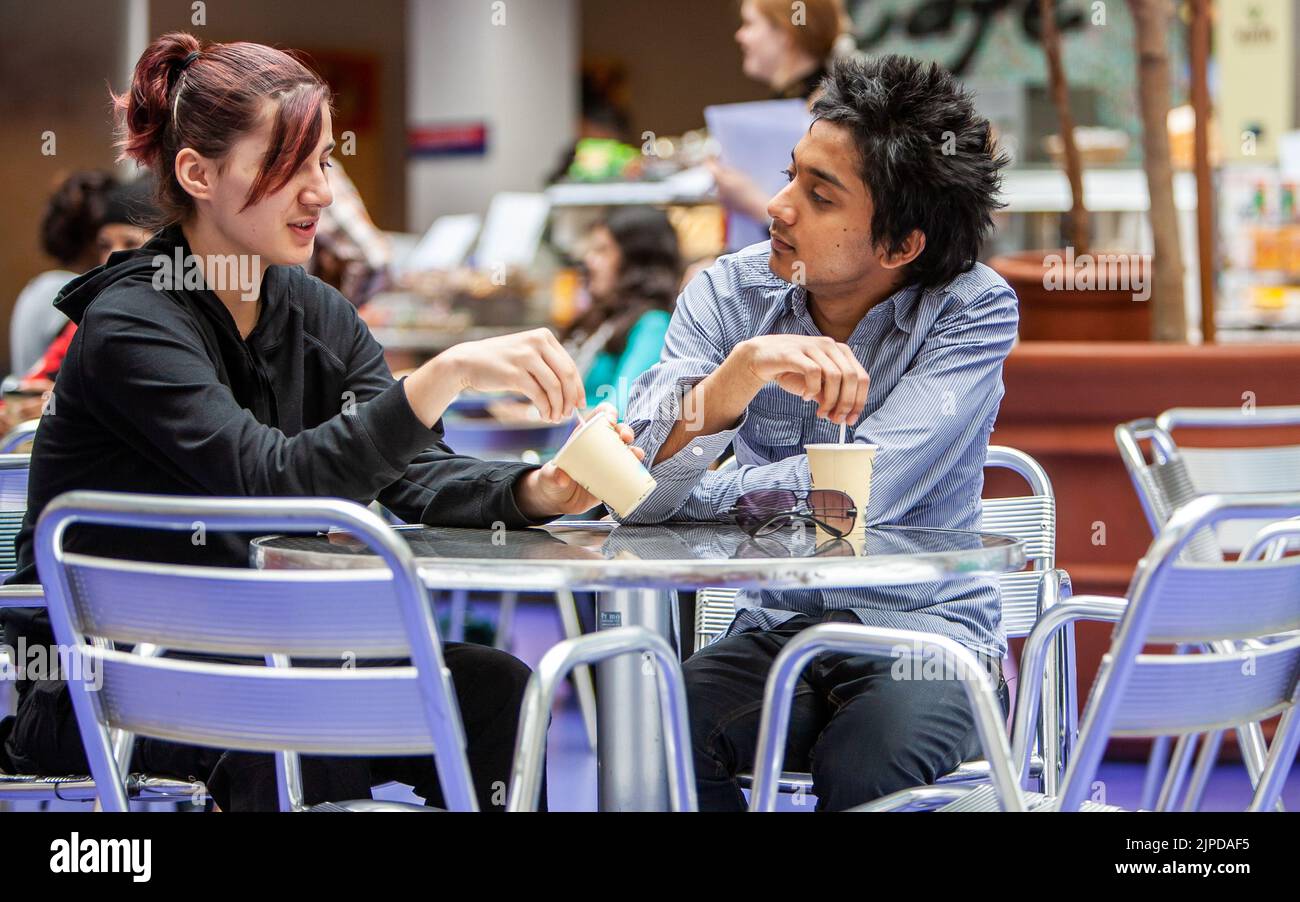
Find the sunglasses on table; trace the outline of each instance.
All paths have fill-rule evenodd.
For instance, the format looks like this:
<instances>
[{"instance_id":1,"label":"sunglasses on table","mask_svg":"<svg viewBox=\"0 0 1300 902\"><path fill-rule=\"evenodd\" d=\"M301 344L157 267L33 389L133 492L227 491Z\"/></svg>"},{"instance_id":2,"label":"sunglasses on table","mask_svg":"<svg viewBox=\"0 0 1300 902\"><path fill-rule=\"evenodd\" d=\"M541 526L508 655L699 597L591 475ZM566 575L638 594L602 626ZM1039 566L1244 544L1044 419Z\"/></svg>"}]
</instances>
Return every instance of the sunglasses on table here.
<instances>
[{"instance_id":1,"label":"sunglasses on table","mask_svg":"<svg viewBox=\"0 0 1300 902\"><path fill-rule=\"evenodd\" d=\"M815 546L810 553L800 553L787 546L781 539L771 536L746 538L731 557L736 559L775 558L799 557L804 558L839 557L858 557L858 550L847 540L841 537L833 537Z\"/></svg>"},{"instance_id":2,"label":"sunglasses on table","mask_svg":"<svg viewBox=\"0 0 1300 902\"><path fill-rule=\"evenodd\" d=\"M791 522L811 522L837 538L851 532L857 520L857 511L851 496L838 490L813 490L806 493L775 489L748 492L738 497L735 504L728 512L742 530L754 537L769 535Z\"/></svg>"}]
</instances>

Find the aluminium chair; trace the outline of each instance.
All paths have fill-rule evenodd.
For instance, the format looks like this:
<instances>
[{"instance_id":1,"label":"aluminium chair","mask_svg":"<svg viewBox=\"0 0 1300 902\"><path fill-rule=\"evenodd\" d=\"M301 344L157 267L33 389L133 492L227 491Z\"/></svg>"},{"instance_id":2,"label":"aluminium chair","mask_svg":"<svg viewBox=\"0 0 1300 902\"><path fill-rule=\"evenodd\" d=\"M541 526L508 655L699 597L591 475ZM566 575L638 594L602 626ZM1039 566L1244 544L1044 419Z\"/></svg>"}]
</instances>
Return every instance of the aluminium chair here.
<instances>
[{"instance_id":1,"label":"aluminium chair","mask_svg":"<svg viewBox=\"0 0 1300 902\"><path fill-rule=\"evenodd\" d=\"M1115 427L1116 443L1152 532L1155 536L1175 509L1196 497L1212 493L1269 492L1300 491L1300 445L1236 447L1179 447L1172 434L1178 428L1210 428L1247 431L1262 427L1300 427L1300 406L1279 407L1172 408L1153 418L1135 420ZM1141 807L1158 808L1185 788L1191 806L1205 789L1202 779L1209 771L1198 772L1188 784L1187 769L1190 765L1190 743L1185 739L1170 752L1170 739L1161 736L1153 744L1144 781ZM1246 540L1264 524L1250 521L1227 521L1194 537L1184 554L1197 560L1214 561L1241 550ZM1262 728L1252 724L1238 731L1239 742L1251 781L1257 781L1266 751ZM1286 553L1287 542L1281 540L1262 552L1272 559ZM1142 450L1144 441L1150 445L1150 457ZM1196 648L1182 648L1181 652L1195 652Z\"/></svg>"},{"instance_id":2,"label":"aluminium chair","mask_svg":"<svg viewBox=\"0 0 1300 902\"><path fill-rule=\"evenodd\" d=\"M987 786L931 786L906 789L858 807L858 810L1118 810L1095 796L1104 786L1095 781L1110 736L1208 736L1204 748L1214 747L1214 736L1222 730L1282 714L1247 810L1264 811L1275 808L1300 743L1300 556L1268 561L1261 550L1276 541L1300 535L1300 520L1270 525L1249 542L1240 561L1199 562L1183 554L1199 531L1236 518L1278 520L1300 516L1300 493L1211 495L1192 500L1172 515L1139 562L1125 598L1077 596L1060 604L1040 621L1024 646L1028 691L1018 701L1010 755L996 769L1003 773L1024 768L1024 752L1035 720L1037 677L1042 672L1052 638L1066 624L1089 619L1117 624L1084 712L1080 734L1057 796L1022 792L1015 780L1001 780ZM768 734L760 742L767 760L780 753L778 741L783 716L789 715L775 676L768 684L772 709ZM1144 653L1147 643L1205 645L1214 649L1202 654ZM968 693L982 721L989 719L988 681ZM991 757L1008 756L1004 737L980 731L986 754ZM878 642L880 631L855 628L854 642ZM799 661L778 662L786 671Z\"/></svg>"},{"instance_id":3,"label":"aluminium chair","mask_svg":"<svg viewBox=\"0 0 1300 902\"><path fill-rule=\"evenodd\" d=\"M445 802L453 810L476 810L477 804L466 757L463 728L428 597L409 546L372 513L351 502L329 499L196 498L81 491L62 495L45 509L36 527L36 554L55 638L74 653L69 689L98 798L106 810L127 810L127 766L138 734L221 749L276 753L279 802L282 810L422 810L422 806L368 800L305 805L298 755L434 755ZM201 522L205 529L256 532L346 530L369 546L386 566L354 571L276 571L138 563L69 552L62 545L67 527L83 523L190 532ZM298 666L302 658L334 662L409 656L410 666ZM270 666L165 658L162 650L220 656L250 656ZM113 644L135 645L133 653L119 650Z\"/></svg>"},{"instance_id":4,"label":"aluminium chair","mask_svg":"<svg viewBox=\"0 0 1300 902\"><path fill-rule=\"evenodd\" d=\"M533 811L537 806L545 759L546 732L558 685L574 668L626 654L647 655L646 666L653 667L657 687L669 786L669 800L673 811L696 811L697 803L684 681L677 652L667 640L642 626L613 628L562 641L547 652L530 678L521 712L511 783L507 800L507 811Z\"/></svg>"},{"instance_id":5,"label":"aluminium chair","mask_svg":"<svg viewBox=\"0 0 1300 902\"><path fill-rule=\"evenodd\" d=\"M1010 639L1027 636L1041 615L1072 593L1068 573L1055 567L1056 512L1054 494L1047 473L1031 456L1006 446L989 446L984 467L1010 469L1024 479L1031 490L1028 496L983 499L982 531L1013 536L1024 542L1031 570L999 575L1003 630ZM1068 761L1077 727L1077 711L1073 627L1061 630L1044 673L1042 727L1036 739L1038 753L1032 755L1027 776L1038 780L1044 792L1054 793ZM722 636L734 618L737 589L708 588L696 593L696 651ZM991 779L988 761L963 762L955 771L939 778L939 783L961 783ZM781 791L804 793L812 791L812 775L800 772L783 772L778 780ZM742 785L753 780L743 773L739 778ZM734 457L721 466L733 466Z\"/></svg>"},{"instance_id":6,"label":"aluminium chair","mask_svg":"<svg viewBox=\"0 0 1300 902\"><path fill-rule=\"evenodd\" d=\"M20 530L26 512L30 454L22 453L0 453L0 581L11 576L16 568L16 558L15 541Z\"/></svg>"}]
</instances>

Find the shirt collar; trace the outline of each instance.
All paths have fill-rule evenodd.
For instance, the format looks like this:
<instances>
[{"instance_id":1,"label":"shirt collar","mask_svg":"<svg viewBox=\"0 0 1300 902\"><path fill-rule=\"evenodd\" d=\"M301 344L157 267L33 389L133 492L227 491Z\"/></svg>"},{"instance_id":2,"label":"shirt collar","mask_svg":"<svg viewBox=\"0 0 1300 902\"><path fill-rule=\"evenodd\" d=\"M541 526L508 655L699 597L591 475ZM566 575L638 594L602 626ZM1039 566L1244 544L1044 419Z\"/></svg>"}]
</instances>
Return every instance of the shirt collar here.
<instances>
[{"instance_id":1,"label":"shirt collar","mask_svg":"<svg viewBox=\"0 0 1300 902\"><path fill-rule=\"evenodd\" d=\"M881 305L892 305L895 325L903 332L911 334L917 314L922 293L919 284L913 283L899 289L883 301ZM806 287L794 284L786 294L785 303L786 312L799 317L808 315Z\"/></svg>"}]
</instances>

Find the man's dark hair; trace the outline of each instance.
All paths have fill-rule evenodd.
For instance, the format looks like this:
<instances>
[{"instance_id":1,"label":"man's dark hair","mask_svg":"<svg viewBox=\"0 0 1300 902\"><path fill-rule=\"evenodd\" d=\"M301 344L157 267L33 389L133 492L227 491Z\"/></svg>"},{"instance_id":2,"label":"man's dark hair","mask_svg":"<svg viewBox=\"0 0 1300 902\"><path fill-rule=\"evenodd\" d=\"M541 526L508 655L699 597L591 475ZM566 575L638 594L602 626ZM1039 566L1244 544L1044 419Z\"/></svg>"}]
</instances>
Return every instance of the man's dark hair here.
<instances>
[{"instance_id":1,"label":"man's dark hair","mask_svg":"<svg viewBox=\"0 0 1300 902\"><path fill-rule=\"evenodd\" d=\"M989 121L977 114L971 96L945 68L903 56L887 55L865 60L839 59L833 65L812 108L812 117L847 127L859 152L859 169L874 206L871 229L874 242L892 253L900 250L911 231L920 230L926 237L925 250L907 266L906 277L926 288L942 285L974 265L985 237L992 226L992 213L1003 205L997 198L1001 183L1000 170L1008 160L995 148Z\"/></svg>"}]
</instances>

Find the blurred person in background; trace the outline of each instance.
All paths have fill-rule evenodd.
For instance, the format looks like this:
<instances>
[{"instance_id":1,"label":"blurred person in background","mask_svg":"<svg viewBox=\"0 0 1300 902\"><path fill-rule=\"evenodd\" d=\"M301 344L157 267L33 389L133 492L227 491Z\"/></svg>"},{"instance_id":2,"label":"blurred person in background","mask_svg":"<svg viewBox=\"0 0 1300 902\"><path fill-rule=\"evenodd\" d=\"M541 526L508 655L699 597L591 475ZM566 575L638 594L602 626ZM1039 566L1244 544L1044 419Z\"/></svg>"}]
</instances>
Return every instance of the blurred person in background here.
<instances>
[{"instance_id":1,"label":"blurred person in background","mask_svg":"<svg viewBox=\"0 0 1300 902\"><path fill-rule=\"evenodd\" d=\"M317 227L314 253L307 266L307 271L336 289L358 307L364 305L373 295L386 287L392 258L390 242L382 230L373 222L358 191L336 158L330 174L333 203L322 211Z\"/></svg>"},{"instance_id":2,"label":"blurred person in background","mask_svg":"<svg viewBox=\"0 0 1300 902\"><path fill-rule=\"evenodd\" d=\"M92 170L75 172L64 180L49 199L40 226L41 249L59 263L59 268L41 273L28 282L16 300L10 322L10 372L23 373L31 367L68 322L67 317L53 306L54 297L67 282L102 262L96 244L104 218L108 192L116 185L116 180L108 172Z\"/></svg>"},{"instance_id":3,"label":"blurred person in background","mask_svg":"<svg viewBox=\"0 0 1300 902\"><path fill-rule=\"evenodd\" d=\"M745 75L770 87L773 99L800 99L810 102L827 73L830 62L851 40L851 21L845 11L843 0L806 0L797 7L788 0L744 0L740 8L741 24L734 37L742 52L742 69ZM766 210L770 196L744 173L715 160L708 163L716 181L719 197L726 206L761 224L770 222Z\"/></svg>"},{"instance_id":4,"label":"blurred person in background","mask_svg":"<svg viewBox=\"0 0 1300 902\"><path fill-rule=\"evenodd\" d=\"M607 401L616 405L620 415L626 408L629 385L659 360L683 272L677 234L664 211L644 206L618 208L590 229L582 262L592 306L565 330L561 340L569 347L582 374L589 402Z\"/></svg>"},{"instance_id":5,"label":"blurred person in background","mask_svg":"<svg viewBox=\"0 0 1300 902\"><path fill-rule=\"evenodd\" d=\"M157 218L159 212L153 203L154 181L150 175L125 183L116 183L105 193L102 220L95 234L94 247L97 266L106 266L112 254L141 247L150 239L151 232L147 224ZM59 311L63 327L32 364L21 374L21 385L24 390L38 393L51 388L78 327Z\"/></svg>"}]
</instances>

